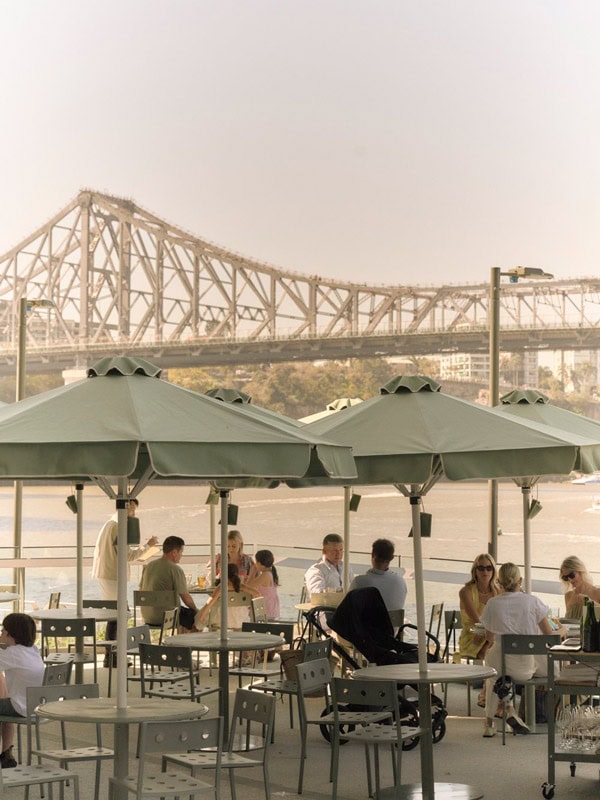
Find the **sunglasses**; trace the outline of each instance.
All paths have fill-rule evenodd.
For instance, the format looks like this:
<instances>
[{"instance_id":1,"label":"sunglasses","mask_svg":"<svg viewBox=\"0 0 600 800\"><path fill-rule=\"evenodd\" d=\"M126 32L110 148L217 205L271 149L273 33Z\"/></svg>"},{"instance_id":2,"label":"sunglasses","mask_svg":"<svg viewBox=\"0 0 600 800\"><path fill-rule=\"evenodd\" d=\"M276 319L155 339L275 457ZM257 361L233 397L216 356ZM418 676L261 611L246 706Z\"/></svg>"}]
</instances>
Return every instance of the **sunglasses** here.
<instances>
[{"instance_id":1,"label":"sunglasses","mask_svg":"<svg viewBox=\"0 0 600 800\"><path fill-rule=\"evenodd\" d=\"M478 571L493 571L494 567L491 565L477 565L477 567L476 567Z\"/></svg>"},{"instance_id":2,"label":"sunglasses","mask_svg":"<svg viewBox=\"0 0 600 800\"><path fill-rule=\"evenodd\" d=\"M560 576L563 581L567 581L574 580L576 577L576 572L572 571L571 572L565 575Z\"/></svg>"}]
</instances>

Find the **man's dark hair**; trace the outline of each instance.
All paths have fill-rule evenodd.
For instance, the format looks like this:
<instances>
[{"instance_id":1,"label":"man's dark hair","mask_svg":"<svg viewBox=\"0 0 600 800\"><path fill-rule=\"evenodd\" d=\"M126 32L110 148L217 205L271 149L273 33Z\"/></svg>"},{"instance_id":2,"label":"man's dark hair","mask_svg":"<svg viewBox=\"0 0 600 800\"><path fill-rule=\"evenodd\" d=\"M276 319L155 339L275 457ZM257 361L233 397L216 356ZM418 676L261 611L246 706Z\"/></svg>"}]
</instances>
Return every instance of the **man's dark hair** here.
<instances>
[{"instance_id":1,"label":"man's dark hair","mask_svg":"<svg viewBox=\"0 0 600 800\"><path fill-rule=\"evenodd\" d=\"M16 644L22 645L26 647L30 647L34 645L37 633L35 622L31 616L21 613L10 613L3 620L2 625L5 631L14 639Z\"/></svg>"},{"instance_id":2,"label":"man's dark hair","mask_svg":"<svg viewBox=\"0 0 600 800\"><path fill-rule=\"evenodd\" d=\"M393 542L384 538L374 540L372 547L372 554L376 561L389 563L393 559L395 550Z\"/></svg>"},{"instance_id":3,"label":"man's dark hair","mask_svg":"<svg viewBox=\"0 0 600 800\"><path fill-rule=\"evenodd\" d=\"M185 546L184 540L178 536L172 535L165 538L162 547L163 554L166 554L174 550L181 549Z\"/></svg>"},{"instance_id":4,"label":"man's dark hair","mask_svg":"<svg viewBox=\"0 0 600 800\"><path fill-rule=\"evenodd\" d=\"M336 544L343 543L343 539L341 535L334 533L330 533L325 536L323 540L322 546L324 547L328 544Z\"/></svg>"}]
</instances>

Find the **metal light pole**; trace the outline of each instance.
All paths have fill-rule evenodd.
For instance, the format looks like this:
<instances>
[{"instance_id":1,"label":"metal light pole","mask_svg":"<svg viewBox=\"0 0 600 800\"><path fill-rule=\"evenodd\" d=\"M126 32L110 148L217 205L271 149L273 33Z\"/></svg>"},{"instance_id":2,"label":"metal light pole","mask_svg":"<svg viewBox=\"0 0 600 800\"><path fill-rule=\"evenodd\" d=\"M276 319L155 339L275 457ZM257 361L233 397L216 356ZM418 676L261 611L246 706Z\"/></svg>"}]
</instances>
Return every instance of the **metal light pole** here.
<instances>
[{"instance_id":1,"label":"metal light pole","mask_svg":"<svg viewBox=\"0 0 600 800\"><path fill-rule=\"evenodd\" d=\"M24 398L25 392L25 378L27 315L28 310L33 307L52 307L56 305L51 301L42 299L32 300L22 297L19 301L17 324L16 391L15 398L17 402ZM20 560L22 556L22 511L23 481L17 479L14 483L13 557ZM17 566L13 570L13 581L15 585L15 592L19 594L18 607L21 612L24 608L25 578L25 571L23 567Z\"/></svg>"},{"instance_id":2,"label":"metal light pole","mask_svg":"<svg viewBox=\"0 0 600 800\"><path fill-rule=\"evenodd\" d=\"M519 266L502 272L500 267L492 267L490 273L490 287L488 315L489 319L489 399L488 403L491 408L498 404L499 396L499 371L500 349L499 345L500 331L500 276L508 276L511 283L517 283L520 278L539 279L552 279L554 276L539 268L534 268ZM498 556L498 480L489 480L488 485L488 552L496 561Z\"/></svg>"}]
</instances>

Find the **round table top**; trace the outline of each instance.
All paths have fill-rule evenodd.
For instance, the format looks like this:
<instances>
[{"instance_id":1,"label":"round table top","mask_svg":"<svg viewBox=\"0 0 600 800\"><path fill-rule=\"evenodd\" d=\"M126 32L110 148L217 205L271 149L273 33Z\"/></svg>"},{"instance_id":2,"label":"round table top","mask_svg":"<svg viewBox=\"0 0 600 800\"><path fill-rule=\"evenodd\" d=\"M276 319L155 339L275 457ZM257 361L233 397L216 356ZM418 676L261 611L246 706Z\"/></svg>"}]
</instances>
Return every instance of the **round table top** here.
<instances>
[{"instance_id":1,"label":"round table top","mask_svg":"<svg viewBox=\"0 0 600 800\"><path fill-rule=\"evenodd\" d=\"M315 607L312 603L308 602L306 603L300 603L295 605L295 609L299 610L300 611L308 611Z\"/></svg>"},{"instance_id":2,"label":"round table top","mask_svg":"<svg viewBox=\"0 0 600 800\"><path fill-rule=\"evenodd\" d=\"M468 682L493 677L497 674L495 669L484 665L468 664L428 663L426 673L421 673L417 663L396 664L377 666L370 666L353 672L353 677L364 679L383 680L394 680L414 684L455 683Z\"/></svg>"},{"instance_id":3,"label":"round table top","mask_svg":"<svg viewBox=\"0 0 600 800\"><path fill-rule=\"evenodd\" d=\"M76 607L68 608L39 609L30 612L30 616L37 620L55 620L78 619L93 619L97 621L116 621L118 618L118 613L116 609L87 608L82 609L82 613L78 615Z\"/></svg>"},{"instance_id":4,"label":"round table top","mask_svg":"<svg viewBox=\"0 0 600 800\"><path fill-rule=\"evenodd\" d=\"M182 720L202 717L209 712L207 706L197 702L156 698L128 698L128 706L119 708L114 698L103 697L101 698L76 699L51 702L38 706L35 711L39 716L55 720L98 723L131 724L161 719L168 720Z\"/></svg>"},{"instance_id":5,"label":"round table top","mask_svg":"<svg viewBox=\"0 0 600 800\"><path fill-rule=\"evenodd\" d=\"M19 599L20 595L17 593L6 591L0 591L0 602L11 602Z\"/></svg>"},{"instance_id":6,"label":"round table top","mask_svg":"<svg viewBox=\"0 0 600 800\"><path fill-rule=\"evenodd\" d=\"M163 644L177 646L187 646L198 650L228 652L242 650L258 650L276 648L285 645L285 641L277 635L250 632L228 631L226 640L222 640L220 631L214 632L192 633L165 637Z\"/></svg>"}]
</instances>

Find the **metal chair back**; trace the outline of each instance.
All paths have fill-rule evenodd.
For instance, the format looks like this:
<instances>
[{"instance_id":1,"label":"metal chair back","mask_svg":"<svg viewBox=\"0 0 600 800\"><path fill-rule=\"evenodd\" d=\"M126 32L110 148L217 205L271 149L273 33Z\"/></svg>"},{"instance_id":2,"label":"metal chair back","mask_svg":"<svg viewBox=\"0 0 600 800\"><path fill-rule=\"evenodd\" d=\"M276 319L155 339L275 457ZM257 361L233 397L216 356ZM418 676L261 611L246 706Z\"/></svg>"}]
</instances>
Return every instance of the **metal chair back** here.
<instances>
[{"instance_id":1,"label":"metal chair back","mask_svg":"<svg viewBox=\"0 0 600 800\"><path fill-rule=\"evenodd\" d=\"M179 597L177 592L173 590L135 590L133 593L134 615L134 626L137 626L137 609L147 607L155 609L159 609L161 613L168 609L172 608L179 604ZM162 623L154 625L150 623L151 627L161 627Z\"/></svg>"}]
</instances>

